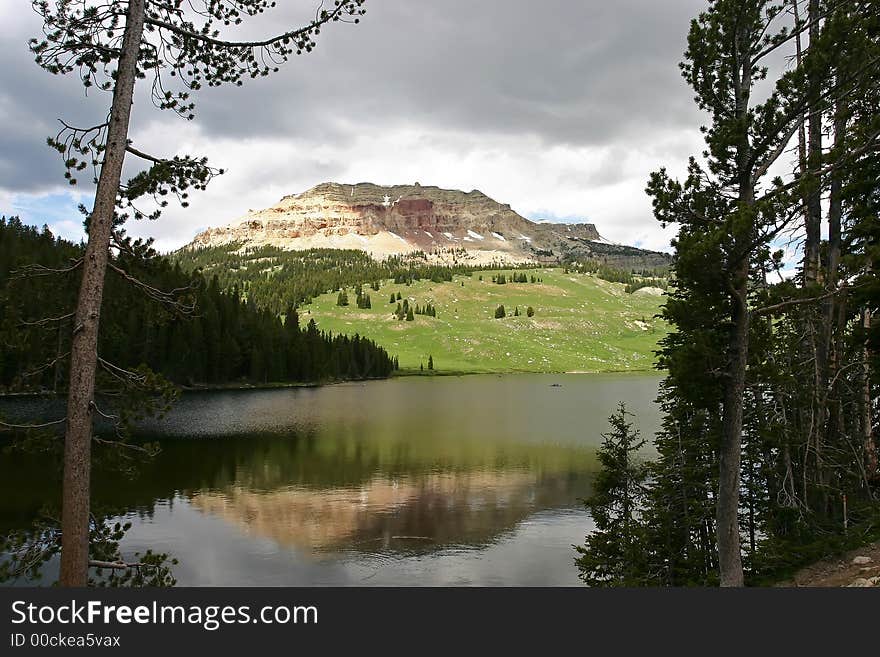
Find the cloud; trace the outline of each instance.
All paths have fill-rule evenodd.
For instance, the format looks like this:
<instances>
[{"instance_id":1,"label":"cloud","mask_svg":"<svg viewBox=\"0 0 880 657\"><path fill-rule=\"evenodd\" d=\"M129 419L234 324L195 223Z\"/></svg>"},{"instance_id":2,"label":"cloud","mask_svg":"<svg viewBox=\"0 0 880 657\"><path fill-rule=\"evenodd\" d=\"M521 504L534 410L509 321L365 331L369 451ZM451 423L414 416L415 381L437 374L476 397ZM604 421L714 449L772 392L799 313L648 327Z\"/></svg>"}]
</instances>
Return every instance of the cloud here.
<instances>
[{"instance_id":1,"label":"cloud","mask_svg":"<svg viewBox=\"0 0 880 657\"><path fill-rule=\"evenodd\" d=\"M527 215L569 216L594 221L607 238L662 249L669 241L654 220L643 191L648 172L663 165L682 168L688 154L699 151L699 115L678 70L689 21L706 4L701 0L588 2L513 0L474 3L470 0L418 3L407 0L370 0L361 25L330 25L319 37L316 52L288 62L277 75L235 86L197 92L197 119L190 124L150 106L143 84L135 103L131 137L140 148L162 155L204 154L229 171L196 196L188 210L169 209L160 221L131 225L131 233L156 236L160 247L170 249L187 242L198 229L222 223L324 180L430 184L482 191ZM60 118L91 125L106 115L107 94L85 92L75 78L49 75L34 65L25 40L41 30L37 16L3 5L0 9L0 42L8 61L0 75L0 121L16 128L0 135L0 203L65 192L61 162L44 144ZM242 37L277 31L279 25L300 24L310 3L287 3L246 24Z\"/></svg>"}]
</instances>

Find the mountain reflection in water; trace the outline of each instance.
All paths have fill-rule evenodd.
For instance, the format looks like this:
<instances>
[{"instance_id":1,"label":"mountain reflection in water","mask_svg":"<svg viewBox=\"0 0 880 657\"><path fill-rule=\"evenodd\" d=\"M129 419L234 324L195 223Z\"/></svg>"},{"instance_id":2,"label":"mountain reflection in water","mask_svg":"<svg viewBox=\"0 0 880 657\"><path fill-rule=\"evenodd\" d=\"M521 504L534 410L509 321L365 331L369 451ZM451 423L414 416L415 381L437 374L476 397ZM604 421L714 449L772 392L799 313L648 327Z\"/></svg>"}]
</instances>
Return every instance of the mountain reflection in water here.
<instances>
[{"instance_id":1,"label":"mountain reflection in water","mask_svg":"<svg viewBox=\"0 0 880 657\"><path fill-rule=\"evenodd\" d=\"M425 584L472 584L543 585L578 584L571 545L582 541L591 524L580 500L588 494L597 468L596 449L618 398L626 400L648 438L656 428L656 375L524 375L520 376L411 379L310 389L187 394L166 420L142 427L141 432L162 442L162 452L130 478L113 471L95 472L93 502L134 523L122 547L128 552L150 549L170 553L181 561L175 572L180 584L204 585ZM45 484L49 463L31 456L13 454L0 460L0 528L21 527L58 493L58 486Z\"/></svg>"}]
</instances>

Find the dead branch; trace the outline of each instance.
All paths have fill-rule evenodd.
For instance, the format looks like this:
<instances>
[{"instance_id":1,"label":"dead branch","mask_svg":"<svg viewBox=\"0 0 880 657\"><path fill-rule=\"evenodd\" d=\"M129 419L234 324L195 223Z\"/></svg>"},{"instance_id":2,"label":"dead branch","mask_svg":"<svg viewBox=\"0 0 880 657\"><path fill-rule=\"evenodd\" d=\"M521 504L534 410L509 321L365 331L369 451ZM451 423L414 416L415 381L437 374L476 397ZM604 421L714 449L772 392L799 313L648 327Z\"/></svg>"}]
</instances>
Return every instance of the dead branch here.
<instances>
[{"instance_id":1,"label":"dead branch","mask_svg":"<svg viewBox=\"0 0 880 657\"><path fill-rule=\"evenodd\" d=\"M108 262L108 268L114 271L127 281L133 284L143 292L151 299L160 303L183 315L190 315L195 309L195 304L186 304L179 301L175 296L194 289L193 285L181 288L176 288L169 291L164 291L159 289L140 280L112 262Z\"/></svg>"},{"instance_id":2,"label":"dead branch","mask_svg":"<svg viewBox=\"0 0 880 657\"><path fill-rule=\"evenodd\" d=\"M59 274L64 274L76 270L82 263L82 258L76 258L69 267L61 268L52 268L39 264L31 264L21 267L10 274L10 279L19 279L41 277Z\"/></svg>"},{"instance_id":3,"label":"dead branch","mask_svg":"<svg viewBox=\"0 0 880 657\"><path fill-rule=\"evenodd\" d=\"M66 358L70 355L70 351L68 351L62 354L33 370L24 373L21 375L25 378L29 378L34 376L50 368L60 361L64 360Z\"/></svg>"},{"instance_id":4,"label":"dead branch","mask_svg":"<svg viewBox=\"0 0 880 657\"><path fill-rule=\"evenodd\" d=\"M141 446L120 440L109 440L100 438L94 435L92 439L95 443L127 449L149 455L153 455L159 453L147 449Z\"/></svg>"},{"instance_id":5,"label":"dead branch","mask_svg":"<svg viewBox=\"0 0 880 657\"><path fill-rule=\"evenodd\" d=\"M88 565L93 568L116 569L148 568L152 568L154 569L160 567L156 564L132 563L118 561L120 562L114 562L98 560L89 560Z\"/></svg>"},{"instance_id":6,"label":"dead branch","mask_svg":"<svg viewBox=\"0 0 880 657\"><path fill-rule=\"evenodd\" d=\"M30 322L28 321L21 321L20 326L44 326L51 323L60 323L75 316L73 312L61 316L42 319Z\"/></svg>"},{"instance_id":7,"label":"dead branch","mask_svg":"<svg viewBox=\"0 0 880 657\"><path fill-rule=\"evenodd\" d=\"M104 370L122 382L127 385L133 384L135 385L144 383L145 376L136 372L124 369L98 356L98 361Z\"/></svg>"},{"instance_id":8,"label":"dead branch","mask_svg":"<svg viewBox=\"0 0 880 657\"><path fill-rule=\"evenodd\" d=\"M107 414L100 410L100 409L94 401L90 401L90 407L102 417L109 420L115 421L119 419L119 415Z\"/></svg>"},{"instance_id":9,"label":"dead branch","mask_svg":"<svg viewBox=\"0 0 880 657\"><path fill-rule=\"evenodd\" d=\"M11 429L36 429L47 428L51 426L55 426L66 422L67 418L66 416L58 420L48 422L40 424L16 424L0 421L0 426Z\"/></svg>"},{"instance_id":10,"label":"dead branch","mask_svg":"<svg viewBox=\"0 0 880 657\"><path fill-rule=\"evenodd\" d=\"M816 297L803 298L799 299L791 299L775 304L752 310L751 312L753 316L758 316L771 313L786 307L818 302L832 297L843 292L854 289L859 286L852 287L845 285L841 287Z\"/></svg>"}]
</instances>

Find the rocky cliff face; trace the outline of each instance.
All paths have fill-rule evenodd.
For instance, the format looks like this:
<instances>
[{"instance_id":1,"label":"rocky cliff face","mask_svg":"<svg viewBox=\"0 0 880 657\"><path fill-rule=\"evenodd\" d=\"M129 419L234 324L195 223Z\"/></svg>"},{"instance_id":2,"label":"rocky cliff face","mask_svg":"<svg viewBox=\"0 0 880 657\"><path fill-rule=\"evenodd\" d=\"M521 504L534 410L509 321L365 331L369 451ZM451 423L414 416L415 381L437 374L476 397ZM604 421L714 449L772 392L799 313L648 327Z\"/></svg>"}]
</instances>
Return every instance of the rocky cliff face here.
<instances>
[{"instance_id":1,"label":"rocky cliff face","mask_svg":"<svg viewBox=\"0 0 880 657\"><path fill-rule=\"evenodd\" d=\"M381 186L369 183L349 184L323 183L303 193L284 197L275 205L264 210L250 211L246 216L223 227L209 229L196 236L190 247L215 246L238 242L251 246L270 245L293 250L312 248L351 248L364 250L378 258L419 250L442 260L454 252L477 262L505 261L510 263L553 260L572 251L588 255L591 244L602 244L602 239L593 224L556 224L532 222L477 190L465 192L418 185Z\"/></svg>"}]
</instances>

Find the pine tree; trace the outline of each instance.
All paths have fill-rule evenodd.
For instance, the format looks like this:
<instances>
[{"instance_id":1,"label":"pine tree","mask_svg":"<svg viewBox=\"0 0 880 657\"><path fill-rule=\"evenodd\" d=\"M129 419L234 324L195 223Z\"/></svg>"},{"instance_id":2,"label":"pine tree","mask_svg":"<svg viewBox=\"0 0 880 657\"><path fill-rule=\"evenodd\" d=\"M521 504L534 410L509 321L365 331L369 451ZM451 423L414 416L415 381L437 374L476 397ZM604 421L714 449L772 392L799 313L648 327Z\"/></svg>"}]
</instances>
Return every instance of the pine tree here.
<instances>
[{"instance_id":1,"label":"pine tree","mask_svg":"<svg viewBox=\"0 0 880 657\"><path fill-rule=\"evenodd\" d=\"M535 312L533 308L534 307L528 306L526 311L527 317L533 317Z\"/></svg>"},{"instance_id":2,"label":"pine tree","mask_svg":"<svg viewBox=\"0 0 880 657\"><path fill-rule=\"evenodd\" d=\"M499 305L496 309L494 315L496 319L504 318L506 315L505 309L503 305Z\"/></svg>"},{"instance_id":3,"label":"pine tree","mask_svg":"<svg viewBox=\"0 0 880 657\"><path fill-rule=\"evenodd\" d=\"M76 174L92 165L96 171L94 204L87 219L88 235L70 350L62 524L63 547L60 568L60 583L65 586L83 586L87 583L92 426L100 313L111 246L126 248L119 228L128 216L144 217L135 203L145 195L152 196L164 207L166 195L176 196L185 207L190 189L203 189L213 176L223 172L209 167L205 158L181 157L163 158L141 152L128 136L136 80L149 76L155 106L192 119L194 106L190 99L190 90L227 83L241 84L245 77L271 74L294 53L311 51L321 27L338 19L361 16L361 0L350 0L318 13L310 24L250 45L224 40L216 28L261 12L271 4L266 0L240 0L233 4L197 0L190 14L177 3L156 0L100 1L95 3L37 2L33 5L44 21L42 38L29 42L37 64L53 74L75 73L87 88L94 86L113 93L108 120L92 128L66 127L48 143L63 154L68 182L76 183ZM142 159L148 167L120 186L126 154ZM167 75L182 82L184 89L175 92ZM200 16L204 21L203 28L191 21Z\"/></svg>"},{"instance_id":4,"label":"pine tree","mask_svg":"<svg viewBox=\"0 0 880 657\"><path fill-rule=\"evenodd\" d=\"M644 537L645 529L639 517L645 494L645 483L648 477L648 467L638 459L638 453L646 442L626 419L631 416L621 401L616 412L609 417L611 431L603 436L603 441L597 453L601 468L594 481L592 495L584 501L595 523L595 530L586 537L585 545L576 547L581 556L577 560L581 579L590 586L632 586L644 583L642 574L645 569Z\"/></svg>"},{"instance_id":5,"label":"pine tree","mask_svg":"<svg viewBox=\"0 0 880 657\"><path fill-rule=\"evenodd\" d=\"M427 368L429 371L434 369L434 363L433 359L431 355L429 355L428 361Z\"/></svg>"},{"instance_id":6,"label":"pine tree","mask_svg":"<svg viewBox=\"0 0 880 657\"><path fill-rule=\"evenodd\" d=\"M691 25L683 74L695 91L699 107L708 113L706 166L691 158L686 182L674 181L662 170L652 175L648 187L658 221L679 226L674 255L675 282L662 315L675 329L663 342L659 361L669 371L662 396L666 418L658 444L660 454L647 513L657 531L655 545L669 581L708 583L708 569L717 567L722 586L744 584L741 535L749 536L748 558L756 556L759 533L769 542L790 540L795 525L803 532L817 517L826 517L833 470L820 462L843 452L831 445L852 430L841 413L846 396L842 387L831 394L830 353L836 348L836 359L846 358L847 319L828 320L843 308L844 287L835 286L841 264L840 218L844 212L843 178L856 168L866 170L865 151L877 147L847 129L846 109L852 98L877 93L878 69L861 64L877 56L877 42L855 46L861 35L876 32L877 15L811 0L807 23L786 12L786 5L763 1L716 0ZM775 239L800 229L807 235L800 289L792 280L772 285L770 273L781 268L781 254L773 255ZM768 173L807 121L811 127L809 145L805 137L797 174L791 181L771 180ZM767 56L793 46L809 30L810 50L775 81L765 82ZM816 271L823 265L818 255L822 206L817 201L826 188L829 196L829 242L823 290ZM835 132L836 147L824 153L821 146L823 114ZM758 104L753 99L758 84L770 89ZM773 410L785 407L783 419Z\"/></svg>"}]
</instances>

